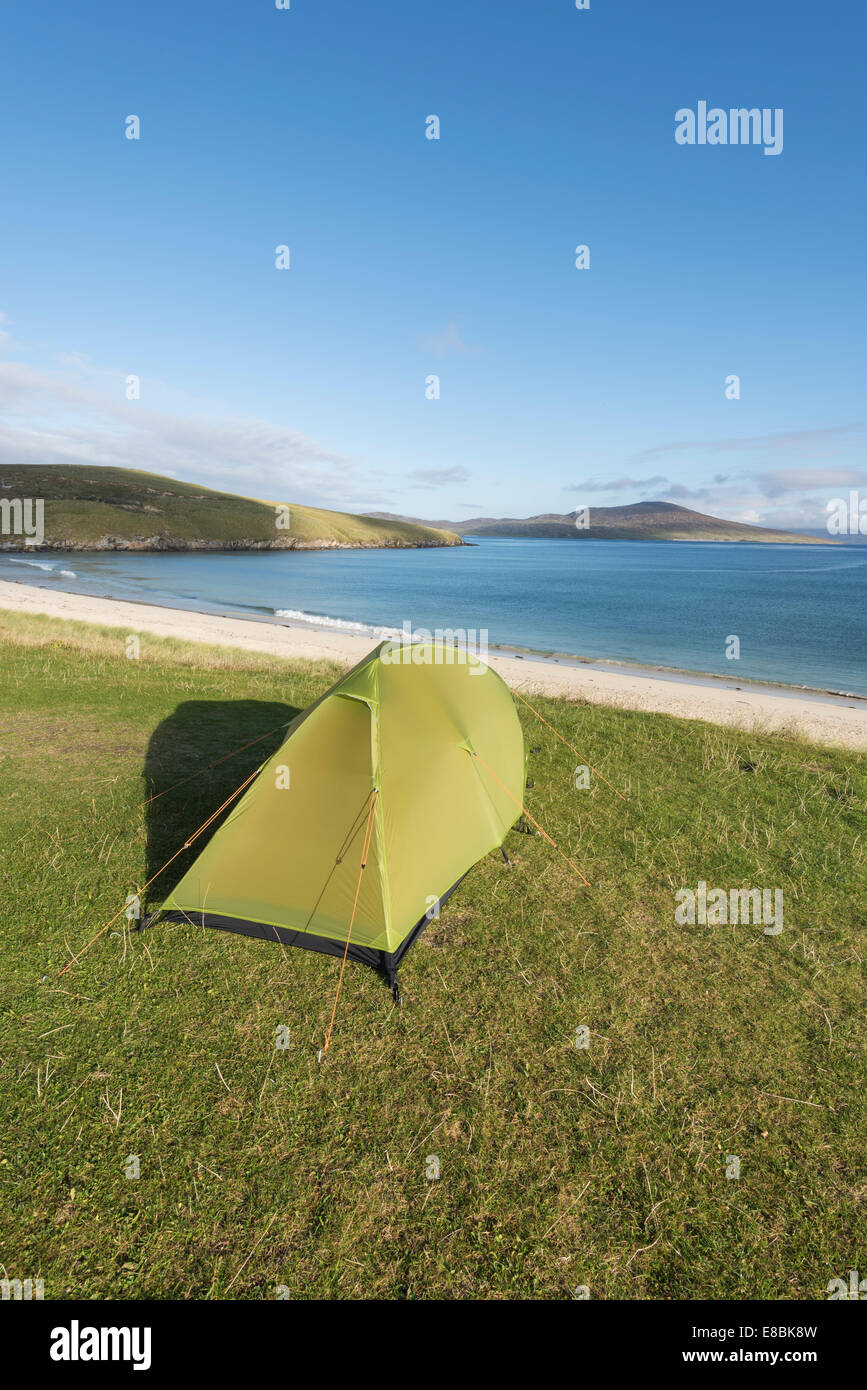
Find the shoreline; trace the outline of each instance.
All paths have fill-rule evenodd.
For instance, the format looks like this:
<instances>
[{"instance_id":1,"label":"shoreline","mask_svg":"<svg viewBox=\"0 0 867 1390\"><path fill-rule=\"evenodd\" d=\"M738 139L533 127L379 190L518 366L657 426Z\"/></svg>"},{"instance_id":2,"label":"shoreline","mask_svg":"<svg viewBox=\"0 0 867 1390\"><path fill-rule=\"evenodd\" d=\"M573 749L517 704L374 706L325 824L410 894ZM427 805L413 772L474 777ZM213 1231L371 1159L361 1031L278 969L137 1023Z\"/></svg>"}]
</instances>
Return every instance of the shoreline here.
<instances>
[{"instance_id":1,"label":"shoreline","mask_svg":"<svg viewBox=\"0 0 867 1390\"><path fill-rule=\"evenodd\" d=\"M867 708L867 694L821 686L795 685L786 682L734 676L620 658L588 656L557 650L547 650L506 643L488 645L488 656L570 668L608 672L732 691L773 695L781 698L805 700ZM285 613L262 606L223 607L203 601L185 603L180 597L175 603L137 597L82 593L75 589L61 589L58 585L34 581L0 578L0 586L7 584L42 590L50 594L64 593L73 596L217 618L293 629L297 632L342 635L375 644L400 635L399 631L386 625L332 618L325 615Z\"/></svg>"},{"instance_id":2,"label":"shoreline","mask_svg":"<svg viewBox=\"0 0 867 1390\"><path fill-rule=\"evenodd\" d=\"M867 749L867 699L828 692L732 683L725 678L642 668L614 667L612 663L493 649L488 652L488 663L510 687L553 697L578 699L630 709L696 719L749 731L781 731L855 749ZM189 642L233 647L292 660L332 661L347 667L356 663L383 639L310 624L166 607L137 600L96 597L0 579L0 609L121 628Z\"/></svg>"}]
</instances>

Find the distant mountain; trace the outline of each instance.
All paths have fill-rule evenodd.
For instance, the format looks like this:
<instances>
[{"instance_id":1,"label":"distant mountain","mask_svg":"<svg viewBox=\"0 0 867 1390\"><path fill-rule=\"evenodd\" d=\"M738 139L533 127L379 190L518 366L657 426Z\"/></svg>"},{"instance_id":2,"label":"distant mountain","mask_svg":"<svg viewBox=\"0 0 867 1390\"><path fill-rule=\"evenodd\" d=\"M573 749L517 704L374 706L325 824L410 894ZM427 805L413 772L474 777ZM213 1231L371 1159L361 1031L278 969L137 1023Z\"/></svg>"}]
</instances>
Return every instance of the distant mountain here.
<instances>
[{"instance_id":1,"label":"distant mountain","mask_svg":"<svg viewBox=\"0 0 867 1390\"><path fill-rule=\"evenodd\" d=\"M435 521L424 523L438 529L455 531L462 537L480 536L537 538L604 539L783 543L790 544L837 544L829 537L782 531L719 519L669 502L649 501L622 506L589 508L589 528L583 529L576 527L577 511L564 514L542 514L525 519L478 517L461 522ZM388 513L369 513L371 517L383 520L407 520Z\"/></svg>"},{"instance_id":2,"label":"distant mountain","mask_svg":"<svg viewBox=\"0 0 867 1390\"><path fill-rule=\"evenodd\" d=\"M131 469L83 465L8 465L0 467L0 551L23 550L89 551L137 551L389 548L411 548L461 545L451 528L440 532L422 523L359 516L290 504L281 518L289 524L277 525L279 504L221 492L156 474ZM29 546L15 530L12 504L18 499L44 502L44 543Z\"/></svg>"}]
</instances>

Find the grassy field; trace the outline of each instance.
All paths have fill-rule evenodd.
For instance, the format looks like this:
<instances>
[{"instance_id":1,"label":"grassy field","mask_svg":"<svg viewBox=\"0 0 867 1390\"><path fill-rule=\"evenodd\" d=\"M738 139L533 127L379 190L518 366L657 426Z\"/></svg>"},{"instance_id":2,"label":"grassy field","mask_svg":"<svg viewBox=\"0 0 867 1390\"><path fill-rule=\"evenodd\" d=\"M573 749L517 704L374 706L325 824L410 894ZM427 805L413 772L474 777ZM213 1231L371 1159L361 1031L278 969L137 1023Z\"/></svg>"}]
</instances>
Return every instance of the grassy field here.
<instances>
[{"instance_id":1,"label":"grassy field","mask_svg":"<svg viewBox=\"0 0 867 1390\"><path fill-rule=\"evenodd\" d=\"M455 545L461 543L455 534L400 520L384 520L290 504L287 527L276 528L274 511L280 500L265 501L224 493L160 475L130 469L81 465L4 465L0 471L0 498L43 499L45 542L69 549L98 547L110 537L138 545L156 538L165 549L205 541L214 546L275 545L304 548L330 543L362 548ZM0 540L8 545L13 537L3 535Z\"/></svg>"},{"instance_id":2,"label":"grassy field","mask_svg":"<svg viewBox=\"0 0 867 1390\"><path fill-rule=\"evenodd\" d=\"M584 1285L592 1298L824 1298L828 1279L867 1265L863 1241L863 980L865 760L801 743L577 703L538 701L545 715L630 801L623 803L598 780L577 791L572 754L522 709L529 754L528 808L589 874L588 892L538 835L509 834L510 869L496 853L474 869L401 966L402 1008L372 971L348 965L330 1054L316 1064L338 977L335 959L176 924L130 934L112 928L68 974L59 970L143 881L149 852L178 845L277 744L274 736L142 809L143 798L284 721L320 693L338 672L142 637L141 660L125 659L124 632L0 614L2 989L0 1015L0 1276L45 1279L46 1297L273 1299L281 1287L297 1298L571 1298ZM674 891L702 880L726 887L772 886L784 890L786 928L676 926ZM740 1179L726 1178L727 1154L740 1158ZM278 1026L289 1027L289 1049L274 1047ZM589 1049L575 1046L578 1027L590 1027ZM435 1154L441 1178L425 1175Z\"/></svg>"}]
</instances>

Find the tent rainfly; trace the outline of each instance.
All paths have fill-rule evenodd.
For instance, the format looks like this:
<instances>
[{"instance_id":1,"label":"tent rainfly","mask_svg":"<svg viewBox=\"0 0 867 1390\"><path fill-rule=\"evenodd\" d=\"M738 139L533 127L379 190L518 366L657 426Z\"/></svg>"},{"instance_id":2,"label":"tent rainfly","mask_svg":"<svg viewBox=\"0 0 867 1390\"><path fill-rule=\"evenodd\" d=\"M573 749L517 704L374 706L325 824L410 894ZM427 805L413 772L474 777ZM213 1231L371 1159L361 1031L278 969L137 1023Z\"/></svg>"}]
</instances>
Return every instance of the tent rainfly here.
<instances>
[{"instance_id":1,"label":"tent rainfly","mask_svg":"<svg viewBox=\"0 0 867 1390\"><path fill-rule=\"evenodd\" d=\"M499 676L471 653L429 643L384 642L292 723L284 741L161 906L157 916L298 946L361 962L384 972L396 993L397 966L411 944L472 866L501 843L520 813L525 771L523 736L509 690Z\"/></svg>"}]
</instances>

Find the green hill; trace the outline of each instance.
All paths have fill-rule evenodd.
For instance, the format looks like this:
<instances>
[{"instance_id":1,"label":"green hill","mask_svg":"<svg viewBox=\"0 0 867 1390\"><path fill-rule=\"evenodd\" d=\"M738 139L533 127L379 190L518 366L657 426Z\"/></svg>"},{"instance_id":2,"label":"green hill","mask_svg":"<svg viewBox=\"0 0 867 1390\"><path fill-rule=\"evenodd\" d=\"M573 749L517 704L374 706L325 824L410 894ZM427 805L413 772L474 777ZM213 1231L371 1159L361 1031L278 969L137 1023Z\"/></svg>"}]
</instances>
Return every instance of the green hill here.
<instances>
[{"instance_id":1,"label":"green hill","mask_svg":"<svg viewBox=\"0 0 867 1390\"><path fill-rule=\"evenodd\" d=\"M410 548L461 545L459 536L415 522L374 518L294 505L288 507L288 526L277 526L278 504L230 494L139 470L85 465L19 465L0 469L0 499L43 499L45 540L41 546L25 546L29 550L227 550L361 548ZM4 532L0 537L0 550L24 550L24 537Z\"/></svg>"}]
</instances>

